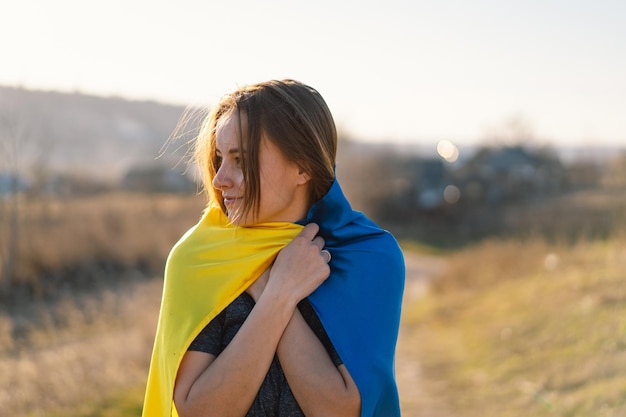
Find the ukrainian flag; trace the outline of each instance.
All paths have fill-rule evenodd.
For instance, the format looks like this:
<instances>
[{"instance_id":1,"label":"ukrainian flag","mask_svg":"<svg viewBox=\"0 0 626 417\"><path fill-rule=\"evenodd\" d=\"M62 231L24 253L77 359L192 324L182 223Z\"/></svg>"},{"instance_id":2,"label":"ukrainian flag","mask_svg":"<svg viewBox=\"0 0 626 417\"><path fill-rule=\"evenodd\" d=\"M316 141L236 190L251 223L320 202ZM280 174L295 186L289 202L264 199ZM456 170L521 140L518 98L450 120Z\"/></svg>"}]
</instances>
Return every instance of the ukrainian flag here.
<instances>
[{"instance_id":1,"label":"ukrainian flag","mask_svg":"<svg viewBox=\"0 0 626 417\"><path fill-rule=\"evenodd\" d=\"M277 222L245 227L232 226L218 205L210 206L199 222L185 234L173 248L166 264L163 297L148 379L143 412L144 417L164 417L177 416L173 401L173 390L177 369L189 345L203 328L250 285L274 260L279 251L300 232L304 224L315 222L321 227L319 233L326 241L325 247L332 255L330 276L309 298L335 348L358 387L361 397L363 417L389 417L400 416L398 393L394 373L394 358L399 326L405 271L403 255L394 237L380 228L361 213L352 210L336 180L327 194L313 206L304 220L298 223Z\"/></svg>"}]
</instances>

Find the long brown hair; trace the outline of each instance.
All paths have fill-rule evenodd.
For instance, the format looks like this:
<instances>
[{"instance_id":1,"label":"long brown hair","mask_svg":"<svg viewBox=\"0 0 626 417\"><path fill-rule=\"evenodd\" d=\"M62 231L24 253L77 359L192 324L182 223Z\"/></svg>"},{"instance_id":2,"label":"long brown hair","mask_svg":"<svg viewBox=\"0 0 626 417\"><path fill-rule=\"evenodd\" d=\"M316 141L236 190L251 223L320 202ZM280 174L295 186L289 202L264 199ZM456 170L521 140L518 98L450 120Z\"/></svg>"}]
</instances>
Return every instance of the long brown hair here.
<instances>
[{"instance_id":1,"label":"long brown hair","mask_svg":"<svg viewBox=\"0 0 626 417\"><path fill-rule=\"evenodd\" d=\"M221 195L215 188L212 182L219 168L219 163L216 154L216 131L218 126L230 117L238 117L240 124L245 130L240 129L239 148L247 151L241 155L243 159L242 169L244 180L244 212L251 210L258 214L260 202L260 181L259 150L262 137L266 138L279 148L288 160L297 164L310 176L309 187L309 204L313 203L325 195L334 180L334 170L337 146L337 134L333 118L324 100L317 90L300 82L292 80L274 80L242 87L224 96L206 118L195 142L194 156L199 169L204 188L209 200L218 202L225 209ZM241 124L241 115L246 115L247 123Z\"/></svg>"}]
</instances>

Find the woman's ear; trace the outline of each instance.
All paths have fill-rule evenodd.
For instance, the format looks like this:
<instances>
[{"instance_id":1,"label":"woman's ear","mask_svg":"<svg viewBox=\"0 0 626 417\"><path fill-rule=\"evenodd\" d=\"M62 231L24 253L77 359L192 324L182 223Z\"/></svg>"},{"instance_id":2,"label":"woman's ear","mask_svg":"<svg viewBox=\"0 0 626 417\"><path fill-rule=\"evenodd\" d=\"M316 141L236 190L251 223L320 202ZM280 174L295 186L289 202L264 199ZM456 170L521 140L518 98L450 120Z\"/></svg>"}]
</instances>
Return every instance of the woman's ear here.
<instances>
[{"instance_id":1,"label":"woman's ear","mask_svg":"<svg viewBox=\"0 0 626 417\"><path fill-rule=\"evenodd\" d=\"M303 185L309 182L311 178L307 171L302 167L299 167L299 171L298 175L299 175L298 179L298 183L299 185Z\"/></svg>"}]
</instances>

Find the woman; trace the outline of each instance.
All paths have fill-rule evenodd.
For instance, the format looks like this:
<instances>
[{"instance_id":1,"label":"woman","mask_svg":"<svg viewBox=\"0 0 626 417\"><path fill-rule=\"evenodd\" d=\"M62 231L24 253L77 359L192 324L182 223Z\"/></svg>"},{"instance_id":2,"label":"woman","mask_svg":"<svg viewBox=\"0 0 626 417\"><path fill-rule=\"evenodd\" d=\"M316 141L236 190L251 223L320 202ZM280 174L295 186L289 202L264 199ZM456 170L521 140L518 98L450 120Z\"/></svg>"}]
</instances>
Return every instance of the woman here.
<instances>
[{"instance_id":1,"label":"woman","mask_svg":"<svg viewBox=\"0 0 626 417\"><path fill-rule=\"evenodd\" d=\"M348 205L334 176L337 139L333 118L319 92L295 80L272 81L244 87L224 97L208 117L196 142L196 156L210 204L201 220L174 246L167 263L163 300L144 405L144 416L358 416L399 416L398 396L393 374L393 362L404 279L404 262L395 239Z\"/></svg>"}]
</instances>

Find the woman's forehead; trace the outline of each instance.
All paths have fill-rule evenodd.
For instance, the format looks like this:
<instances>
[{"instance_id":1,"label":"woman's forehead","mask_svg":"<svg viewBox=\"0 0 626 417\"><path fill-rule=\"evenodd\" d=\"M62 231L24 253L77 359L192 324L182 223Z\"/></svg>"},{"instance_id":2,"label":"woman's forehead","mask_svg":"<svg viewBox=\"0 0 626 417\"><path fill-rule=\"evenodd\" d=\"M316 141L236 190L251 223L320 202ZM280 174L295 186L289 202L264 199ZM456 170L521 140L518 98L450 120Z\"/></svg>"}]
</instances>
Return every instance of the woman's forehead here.
<instances>
[{"instance_id":1,"label":"woman's forehead","mask_svg":"<svg viewBox=\"0 0 626 417\"><path fill-rule=\"evenodd\" d=\"M247 119L244 114L239 115L236 111L223 116L218 120L216 127L216 148L222 152L227 152L234 148L239 148L240 139L242 134L242 128L245 132Z\"/></svg>"}]
</instances>

